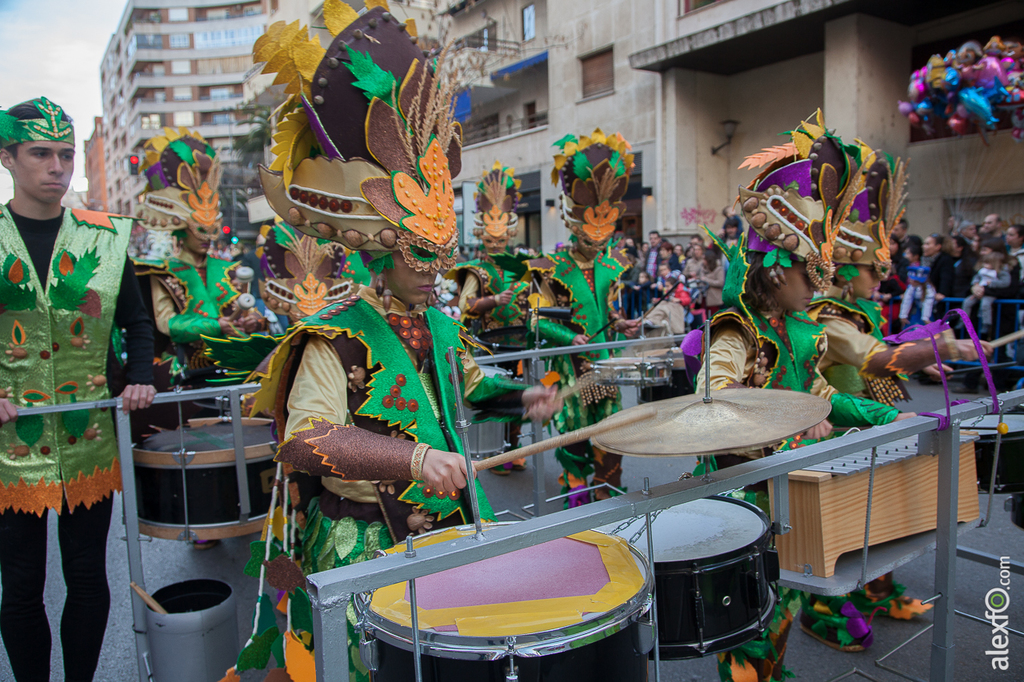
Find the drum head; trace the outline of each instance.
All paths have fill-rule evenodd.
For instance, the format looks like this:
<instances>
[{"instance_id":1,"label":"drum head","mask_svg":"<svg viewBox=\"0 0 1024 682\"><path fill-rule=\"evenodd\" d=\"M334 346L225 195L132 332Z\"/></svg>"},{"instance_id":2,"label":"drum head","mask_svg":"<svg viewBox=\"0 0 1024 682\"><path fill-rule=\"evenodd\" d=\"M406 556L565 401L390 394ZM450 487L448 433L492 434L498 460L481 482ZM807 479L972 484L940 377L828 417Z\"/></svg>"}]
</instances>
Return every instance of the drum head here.
<instances>
[{"instance_id":1,"label":"drum head","mask_svg":"<svg viewBox=\"0 0 1024 682\"><path fill-rule=\"evenodd\" d=\"M530 635L577 625L621 608L644 591L649 578L641 560L623 539L592 531L574 535L420 578L416 582L420 629L464 637L494 638ZM373 613L391 623L407 628L411 626L409 595L407 582L376 590L369 605ZM449 529L420 538L419 546L465 536L465 530Z\"/></svg>"},{"instance_id":2,"label":"drum head","mask_svg":"<svg viewBox=\"0 0 1024 682\"><path fill-rule=\"evenodd\" d=\"M758 508L736 499L724 497L712 497L691 502L664 510L658 514L652 523L654 539L654 562L658 564L681 561L695 561L726 556L756 543L768 530L768 521ZM632 521L628 527L618 532L619 536L631 539L639 533L639 538L633 542L642 549L647 547L645 519L641 517ZM605 527L600 530L613 533L616 527Z\"/></svg>"},{"instance_id":3,"label":"drum head","mask_svg":"<svg viewBox=\"0 0 1024 682\"><path fill-rule=\"evenodd\" d=\"M157 433L144 439L140 449L155 452L177 452L183 444L187 451L202 452L233 449L233 431L231 423L218 423L211 425L188 427ZM243 442L246 447L266 444L272 442L270 424L242 425Z\"/></svg>"}]
</instances>

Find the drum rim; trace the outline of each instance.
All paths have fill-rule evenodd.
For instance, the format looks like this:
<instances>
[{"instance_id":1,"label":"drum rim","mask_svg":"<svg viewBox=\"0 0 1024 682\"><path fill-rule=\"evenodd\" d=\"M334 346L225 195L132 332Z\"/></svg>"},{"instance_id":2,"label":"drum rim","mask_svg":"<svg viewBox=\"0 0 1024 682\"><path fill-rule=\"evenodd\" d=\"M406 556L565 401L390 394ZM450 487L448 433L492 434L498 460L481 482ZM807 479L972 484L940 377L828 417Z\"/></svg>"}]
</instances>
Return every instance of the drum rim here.
<instances>
[{"instance_id":1,"label":"drum rim","mask_svg":"<svg viewBox=\"0 0 1024 682\"><path fill-rule=\"evenodd\" d=\"M773 533L770 519L759 507L746 501L724 495L714 495L699 499L716 502L725 502L742 507L754 513L763 524L763 530L755 540L742 546L716 555L691 559L678 559L667 561L655 561L652 556L651 561L655 567L682 573L691 573L698 568L703 571L733 563L750 554L752 549L762 546L769 550ZM673 509L690 503L667 508ZM760 554L764 554L764 549L758 550ZM654 553L658 552L657 546Z\"/></svg>"},{"instance_id":2,"label":"drum rim","mask_svg":"<svg viewBox=\"0 0 1024 682\"><path fill-rule=\"evenodd\" d=\"M184 465L172 463L166 464L155 464L140 458L134 458L134 467L139 469L154 470L170 470L179 471L183 468L187 470L226 469L233 469L236 465L236 460L208 462L202 461L200 455L219 451L194 452L195 457L192 462ZM269 452L261 453L246 453L245 462L246 466L263 463L269 460L273 460L276 452L271 448ZM174 453L159 453L170 458ZM264 444L257 446L250 446L250 448L265 448ZM137 452L148 453L154 451L132 451Z\"/></svg>"},{"instance_id":3,"label":"drum rim","mask_svg":"<svg viewBox=\"0 0 1024 682\"><path fill-rule=\"evenodd\" d=\"M499 327L479 332L475 335L478 342L492 351L496 350L510 352L516 352L530 349L532 347L529 327L525 325L510 325L503 327ZM522 345L515 345L503 344L486 340L485 334L507 333L511 330L515 330L516 334L522 332L525 343Z\"/></svg>"},{"instance_id":4,"label":"drum rim","mask_svg":"<svg viewBox=\"0 0 1024 682\"><path fill-rule=\"evenodd\" d=\"M629 599L612 610L595 617L570 626L543 631L512 636L465 636L454 633L421 630L419 638L423 654L459 660L492 661L511 656L530 658L547 656L571 649L576 641L594 638L595 634L604 633L596 642L615 634L635 622L651 608L654 576L646 557L631 544L623 539L632 556L644 573L644 582L640 590ZM398 624L374 612L370 605L373 593L360 593L353 596L356 613L366 635L377 638L406 651L412 651L412 629ZM493 527L513 524L518 522L497 522L484 525ZM464 525L455 528L462 531L473 531L473 526ZM424 537L452 529L447 527L418 537Z\"/></svg>"}]
</instances>

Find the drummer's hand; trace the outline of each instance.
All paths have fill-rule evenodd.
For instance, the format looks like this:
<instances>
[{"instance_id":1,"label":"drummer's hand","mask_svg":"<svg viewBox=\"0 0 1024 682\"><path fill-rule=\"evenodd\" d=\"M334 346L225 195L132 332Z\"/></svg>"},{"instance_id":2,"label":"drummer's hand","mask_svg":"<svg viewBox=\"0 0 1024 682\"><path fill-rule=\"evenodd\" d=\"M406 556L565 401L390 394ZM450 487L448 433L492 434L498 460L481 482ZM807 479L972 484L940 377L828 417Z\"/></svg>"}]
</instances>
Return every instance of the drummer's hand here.
<instances>
[{"instance_id":1,"label":"drummer's hand","mask_svg":"<svg viewBox=\"0 0 1024 682\"><path fill-rule=\"evenodd\" d=\"M900 421L906 419L912 418L918 416L917 413L911 412L900 412L894 420L895 421Z\"/></svg>"},{"instance_id":2,"label":"drummer's hand","mask_svg":"<svg viewBox=\"0 0 1024 682\"><path fill-rule=\"evenodd\" d=\"M969 339L956 340L956 345L959 351L961 358L966 361L976 361L978 358L977 350L973 342ZM982 340L980 344L984 353L987 358L991 358L994 350L990 343Z\"/></svg>"},{"instance_id":3,"label":"drummer's hand","mask_svg":"<svg viewBox=\"0 0 1024 682\"><path fill-rule=\"evenodd\" d=\"M634 320L619 320L615 325L615 330L629 338L635 337L638 333L641 320L639 318Z\"/></svg>"},{"instance_id":4,"label":"drummer's hand","mask_svg":"<svg viewBox=\"0 0 1024 682\"><path fill-rule=\"evenodd\" d=\"M925 374L934 380L941 380L941 375L937 364L933 364L920 370ZM943 363L942 370L947 373L952 372L953 368Z\"/></svg>"},{"instance_id":5,"label":"drummer's hand","mask_svg":"<svg viewBox=\"0 0 1024 682\"><path fill-rule=\"evenodd\" d=\"M224 337L233 337L242 335L242 330L239 325L238 321L232 319L228 317L219 317L218 321L221 331Z\"/></svg>"},{"instance_id":6,"label":"drummer's hand","mask_svg":"<svg viewBox=\"0 0 1024 682\"><path fill-rule=\"evenodd\" d=\"M151 385L145 385L136 384L126 386L119 397L123 400L122 405L125 413L136 410L148 408L152 403L156 393L155 387Z\"/></svg>"},{"instance_id":7,"label":"drummer's hand","mask_svg":"<svg viewBox=\"0 0 1024 682\"><path fill-rule=\"evenodd\" d=\"M558 392L555 386L546 387L542 386L535 386L527 389L523 392L522 401L526 408L525 417L530 420L535 419L545 422L562 408L562 400L556 396Z\"/></svg>"},{"instance_id":8,"label":"drummer's hand","mask_svg":"<svg viewBox=\"0 0 1024 682\"><path fill-rule=\"evenodd\" d=\"M266 324L266 319L254 311L241 316L235 324L247 334L251 334L264 329Z\"/></svg>"},{"instance_id":9,"label":"drummer's hand","mask_svg":"<svg viewBox=\"0 0 1024 682\"><path fill-rule=\"evenodd\" d=\"M17 421L17 411L14 405L8 399L0 399L0 426L7 423Z\"/></svg>"},{"instance_id":10,"label":"drummer's hand","mask_svg":"<svg viewBox=\"0 0 1024 682\"><path fill-rule=\"evenodd\" d=\"M578 334L572 340L571 344L576 346L585 345L588 343L588 337L582 334Z\"/></svg>"},{"instance_id":11,"label":"drummer's hand","mask_svg":"<svg viewBox=\"0 0 1024 682\"><path fill-rule=\"evenodd\" d=\"M467 477L465 459L462 455L441 450L430 448L423 459L422 477L426 485L440 492L451 492L466 487Z\"/></svg>"},{"instance_id":12,"label":"drummer's hand","mask_svg":"<svg viewBox=\"0 0 1024 682\"><path fill-rule=\"evenodd\" d=\"M513 294L511 290L507 289L494 297L495 303L500 306L506 305L510 303L513 298Z\"/></svg>"},{"instance_id":13,"label":"drummer's hand","mask_svg":"<svg viewBox=\"0 0 1024 682\"><path fill-rule=\"evenodd\" d=\"M805 431L803 435L804 439L819 440L827 437L833 433L833 425L826 419L813 427Z\"/></svg>"}]
</instances>

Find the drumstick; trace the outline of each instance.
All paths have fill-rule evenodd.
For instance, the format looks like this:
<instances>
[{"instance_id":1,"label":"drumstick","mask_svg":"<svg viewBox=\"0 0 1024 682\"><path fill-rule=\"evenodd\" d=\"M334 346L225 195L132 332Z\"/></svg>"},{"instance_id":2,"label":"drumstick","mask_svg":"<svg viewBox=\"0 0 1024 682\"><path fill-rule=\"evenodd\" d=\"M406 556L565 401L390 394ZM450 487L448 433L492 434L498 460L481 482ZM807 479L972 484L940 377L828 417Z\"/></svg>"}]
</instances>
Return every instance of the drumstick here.
<instances>
[{"instance_id":1,"label":"drumstick","mask_svg":"<svg viewBox=\"0 0 1024 682\"><path fill-rule=\"evenodd\" d=\"M1024 338L1024 330L1019 330L1019 331L1006 335L995 340L989 343L993 348L997 348L1017 340Z\"/></svg>"},{"instance_id":2,"label":"drumstick","mask_svg":"<svg viewBox=\"0 0 1024 682\"><path fill-rule=\"evenodd\" d=\"M624 419L608 418L596 424L572 431L564 434L498 455L475 462L473 466L475 471L480 471L540 453L586 440L594 436L636 421L655 417L659 409L652 405L647 405L642 409L638 409L630 415L628 422Z\"/></svg>"},{"instance_id":3,"label":"drumstick","mask_svg":"<svg viewBox=\"0 0 1024 682\"><path fill-rule=\"evenodd\" d=\"M131 581L130 586L143 600L153 611L163 615L169 615L166 609L150 595L133 581Z\"/></svg>"}]
</instances>

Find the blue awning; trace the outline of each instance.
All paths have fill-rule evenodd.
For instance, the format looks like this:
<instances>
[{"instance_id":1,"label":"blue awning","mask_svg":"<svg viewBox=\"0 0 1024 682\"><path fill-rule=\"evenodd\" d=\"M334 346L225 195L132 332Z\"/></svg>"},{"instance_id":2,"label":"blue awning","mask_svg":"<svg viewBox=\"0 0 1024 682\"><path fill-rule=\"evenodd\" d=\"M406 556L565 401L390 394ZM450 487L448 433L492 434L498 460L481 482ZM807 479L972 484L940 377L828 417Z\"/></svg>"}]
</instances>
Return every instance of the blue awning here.
<instances>
[{"instance_id":1,"label":"blue awning","mask_svg":"<svg viewBox=\"0 0 1024 682\"><path fill-rule=\"evenodd\" d=\"M512 75L522 70L547 61L549 52L545 51L538 54L499 70L492 73L490 77L492 81Z\"/></svg>"},{"instance_id":2,"label":"blue awning","mask_svg":"<svg viewBox=\"0 0 1024 682\"><path fill-rule=\"evenodd\" d=\"M471 115L471 89L466 89L456 95L453 110L453 115L456 121L463 123Z\"/></svg>"}]
</instances>

